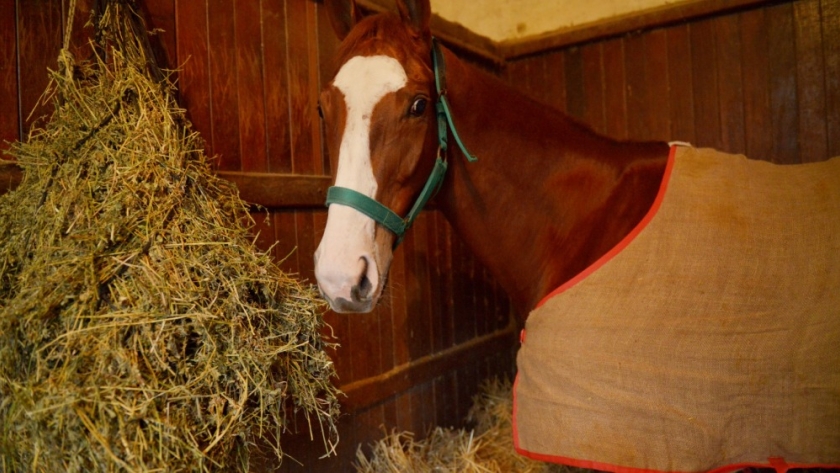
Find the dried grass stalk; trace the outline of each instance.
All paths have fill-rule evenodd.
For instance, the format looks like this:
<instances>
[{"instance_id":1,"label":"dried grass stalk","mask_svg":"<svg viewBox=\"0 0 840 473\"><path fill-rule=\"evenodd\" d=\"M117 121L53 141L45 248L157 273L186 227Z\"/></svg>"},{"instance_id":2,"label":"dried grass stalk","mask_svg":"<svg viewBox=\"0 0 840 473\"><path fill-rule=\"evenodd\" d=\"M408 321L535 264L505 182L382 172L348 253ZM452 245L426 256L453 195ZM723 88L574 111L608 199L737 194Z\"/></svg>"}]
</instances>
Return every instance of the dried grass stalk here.
<instances>
[{"instance_id":1,"label":"dried grass stalk","mask_svg":"<svg viewBox=\"0 0 840 473\"><path fill-rule=\"evenodd\" d=\"M411 432L394 432L372 445L372 452L367 456L360 446L357 452L356 472L361 473L565 473L590 471L553 464L541 463L519 455L514 451L512 428L512 387L510 382L491 379L482 383L479 394L474 397L467 421L474 425L474 429L448 429L437 427L423 440L417 442Z\"/></svg>"},{"instance_id":2,"label":"dried grass stalk","mask_svg":"<svg viewBox=\"0 0 840 473\"><path fill-rule=\"evenodd\" d=\"M310 426L320 423L327 449L336 443L337 390L331 382L335 372L321 336L323 307L311 288L287 275L253 246L249 211L232 186L212 174L200 140L173 99L173 85L151 79L136 16L128 5L111 1L98 24L108 51L90 62L79 62L64 48L43 100L52 100L56 110L44 128L34 129L26 142L13 145L11 152L26 173L19 188L0 198L0 471L75 472L106 471L246 471L249 447L264 436L279 459L283 457L279 439L295 412L303 412Z\"/></svg>"}]
</instances>

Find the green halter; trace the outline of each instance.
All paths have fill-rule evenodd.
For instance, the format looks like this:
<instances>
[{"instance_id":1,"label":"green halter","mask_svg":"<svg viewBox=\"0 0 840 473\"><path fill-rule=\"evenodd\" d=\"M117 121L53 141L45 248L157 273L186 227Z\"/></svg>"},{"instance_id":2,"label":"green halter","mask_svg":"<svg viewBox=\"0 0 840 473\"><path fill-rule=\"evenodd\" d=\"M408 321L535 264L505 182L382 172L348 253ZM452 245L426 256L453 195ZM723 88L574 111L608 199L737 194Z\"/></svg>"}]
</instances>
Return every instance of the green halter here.
<instances>
[{"instance_id":1,"label":"green halter","mask_svg":"<svg viewBox=\"0 0 840 473\"><path fill-rule=\"evenodd\" d=\"M414 204L404 219L390 209L373 199L352 189L334 186L329 188L327 194L326 207L334 203L348 206L361 212L387 228L396 235L394 249L402 241L406 232L425 205L438 191L443 181L447 168L446 154L447 148L448 131L450 128L456 142L468 160L472 163L478 159L469 153L458 135L453 122L451 112L446 95L444 59L437 40L432 38L432 58L436 89L438 97L436 108L439 147L434 167L425 185Z\"/></svg>"}]
</instances>

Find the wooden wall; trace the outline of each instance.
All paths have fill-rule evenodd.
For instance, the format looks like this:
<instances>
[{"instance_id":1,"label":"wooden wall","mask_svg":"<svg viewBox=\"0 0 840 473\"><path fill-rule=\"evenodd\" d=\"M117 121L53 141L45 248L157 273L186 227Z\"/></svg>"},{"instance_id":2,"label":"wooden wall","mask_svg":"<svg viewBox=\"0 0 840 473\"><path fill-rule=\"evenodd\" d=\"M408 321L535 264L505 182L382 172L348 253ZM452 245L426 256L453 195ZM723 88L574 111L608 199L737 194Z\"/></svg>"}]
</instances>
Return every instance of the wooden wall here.
<instances>
[{"instance_id":1,"label":"wooden wall","mask_svg":"<svg viewBox=\"0 0 840 473\"><path fill-rule=\"evenodd\" d=\"M840 0L801 0L792 2L769 2L744 9L575 45L509 61L505 77L512 84L570 114L599 131L618 138L676 140L782 163L808 162L840 155Z\"/></svg>"},{"instance_id":2,"label":"wooden wall","mask_svg":"<svg viewBox=\"0 0 840 473\"><path fill-rule=\"evenodd\" d=\"M840 155L840 0L801 0L748 5L718 14L575 44L510 59L499 74L507 82L612 136L623 138L681 140L779 162L805 162ZM321 205L331 167L324 153L315 105L319 86L329 78L336 41L320 5L308 0L147 0L141 2L149 26L165 30L155 37L160 61L169 66L179 66L180 101L206 141L208 153L219 155L218 170L239 184L244 197L270 207L267 220L259 217L260 244L266 248L275 242L274 254L284 268L314 282L312 258L327 215ZM511 373L516 327L509 324L508 300L470 255L438 212L424 212L395 256L387 299L372 315L325 315L341 347L333 355L342 385L346 391L338 457L318 461L322 449L305 435L290 435L283 440L287 452L305 465L286 460L281 471L348 471L357 445L380 438L384 429L407 429L422 435L433 425L460 425L479 381L492 373ZM33 120L28 117L46 83L45 68L55 64L69 0L0 0L0 140L15 140L25 135ZM272 462L258 460L256 471L268 470ZM78 0L80 9L89 11L91 0ZM78 25L76 43L86 35ZM35 118L49 111L38 107Z\"/></svg>"},{"instance_id":3,"label":"wooden wall","mask_svg":"<svg viewBox=\"0 0 840 473\"><path fill-rule=\"evenodd\" d=\"M270 208L257 215L260 246L270 248L282 268L314 283L313 254L325 226L324 192L330 181L330 161L322 151L321 128L316 105L321 84L332 77L331 57L337 43L321 5L309 0L138 0L149 27L163 30L152 38L159 62L166 67L178 67L179 101L206 142L207 154L218 156L217 170L238 184L243 198ZM340 347L332 355L339 377L336 382L348 394L343 403L338 456L324 461L318 432L313 442L306 433L283 438L284 450L305 466L285 460L281 471L349 471L358 443L367 444L382 437L384 429L410 430L423 434L436 425L461 425L479 382L492 374L512 374L517 327L511 325L507 299L470 255L438 212L426 211L419 218L395 256L384 302L373 314L325 316ZM24 138L35 121L48 115L50 106L35 106L47 83L47 67L55 68L70 0L0 0L0 141L0 152L9 146L4 142ZM77 54L87 54L86 41L93 29L83 27L95 0L77 0L72 43ZM275 462L256 458L254 471L269 471ZM15 173L0 172L0 180L15 178Z\"/></svg>"}]
</instances>

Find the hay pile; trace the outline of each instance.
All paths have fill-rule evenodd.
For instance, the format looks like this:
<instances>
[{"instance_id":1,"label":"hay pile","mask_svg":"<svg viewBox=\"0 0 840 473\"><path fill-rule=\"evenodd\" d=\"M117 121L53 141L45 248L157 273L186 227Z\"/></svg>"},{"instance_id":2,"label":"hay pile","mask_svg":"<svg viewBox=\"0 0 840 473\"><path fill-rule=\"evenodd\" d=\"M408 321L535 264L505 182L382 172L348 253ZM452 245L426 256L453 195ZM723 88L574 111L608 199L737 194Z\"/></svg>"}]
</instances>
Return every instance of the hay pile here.
<instances>
[{"instance_id":1,"label":"hay pile","mask_svg":"<svg viewBox=\"0 0 840 473\"><path fill-rule=\"evenodd\" d=\"M475 426L472 430L435 428L425 440L415 441L411 432L393 433L374 444L369 459L360 447L357 451L356 472L362 473L553 473L590 471L538 462L519 455L514 450L512 430L512 387L510 382L492 379L484 381L479 392L475 397L467 421Z\"/></svg>"},{"instance_id":2,"label":"hay pile","mask_svg":"<svg viewBox=\"0 0 840 473\"><path fill-rule=\"evenodd\" d=\"M0 199L0 471L77 472L108 471L247 471L249 446L262 436L281 459L280 436L297 412L303 412L310 429L320 423L325 447L331 450L337 440L338 390L332 385L333 367L320 334L322 308L311 288L282 273L267 255L256 250L249 235L250 215L233 187L212 174L198 138L175 103L171 84L150 79L145 39L130 5L111 1L99 19L100 56L90 62L77 62L65 48L44 99L55 103L55 112L43 129L34 129L26 143L15 144L11 152L25 172L21 186Z\"/></svg>"}]
</instances>

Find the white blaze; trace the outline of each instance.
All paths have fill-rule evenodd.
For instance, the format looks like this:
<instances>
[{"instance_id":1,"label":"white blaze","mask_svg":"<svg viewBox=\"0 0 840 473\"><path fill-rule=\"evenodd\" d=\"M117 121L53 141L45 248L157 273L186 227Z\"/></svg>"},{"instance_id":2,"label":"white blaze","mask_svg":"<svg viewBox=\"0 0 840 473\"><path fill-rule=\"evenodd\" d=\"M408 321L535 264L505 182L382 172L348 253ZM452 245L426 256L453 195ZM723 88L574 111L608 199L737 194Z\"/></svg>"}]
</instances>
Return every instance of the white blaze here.
<instances>
[{"instance_id":1,"label":"white blaze","mask_svg":"<svg viewBox=\"0 0 840 473\"><path fill-rule=\"evenodd\" d=\"M358 56L352 58L340 69L333 82L334 86L343 93L347 110L347 119L340 146L336 182L336 186L351 188L372 198L378 188L373 173L371 163L369 134L371 118L374 108L384 96L400 89L407 83L407 76L401 64L395 58L379 55L366 57Z\"/></svg>"},{"instance_id":2,"label":"white blaze","mask_svg":"<svg viewBox=\"0 0 840 473\"><path fill-rule=\"evenodd\" d=\"M340 143L335 185L352 189L374 199L378 187L371 165L370 132L371 116L375 107L383 97L404 87L407 82L407 76L401 64L391 56L355 56L343 65L332 83L343 94L347 112L344 132ZM381 279L377 266L387 268L390 262L390 255L387 262L380 261L374 242L375 221L354 209L340 204L332 204L329 208L325 232L316 254L316 277L324 295L333 301L339 298L351 300L352 289L359 281L362 275L366 276L373 287L371 296L378 297L382 289L379 285Z\"/></svg>"}]
</instances>

